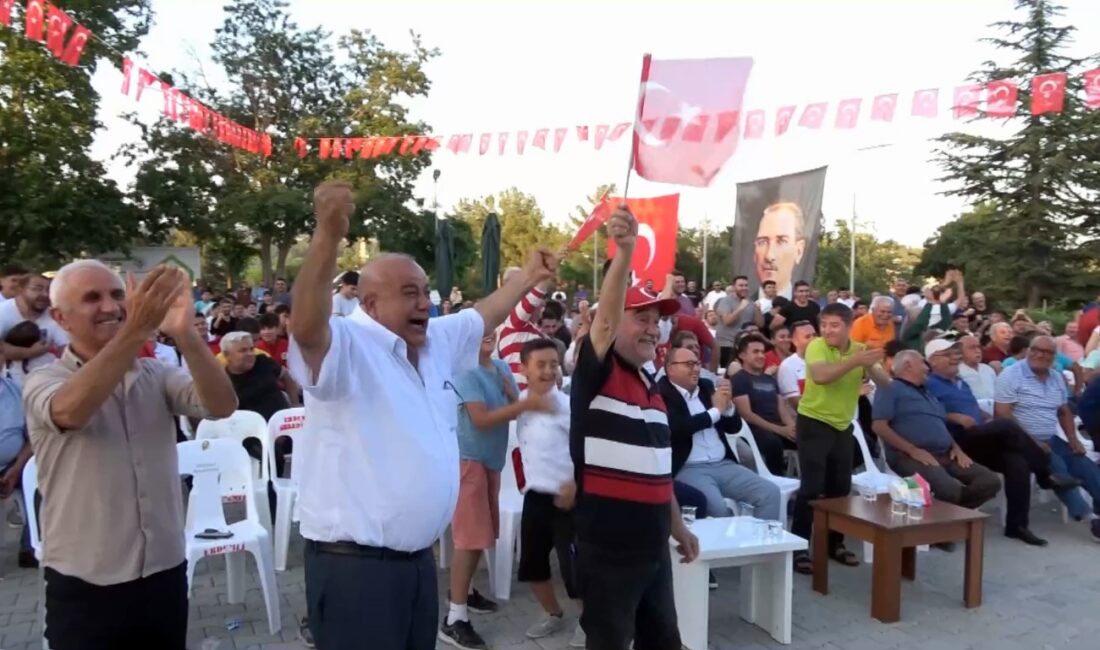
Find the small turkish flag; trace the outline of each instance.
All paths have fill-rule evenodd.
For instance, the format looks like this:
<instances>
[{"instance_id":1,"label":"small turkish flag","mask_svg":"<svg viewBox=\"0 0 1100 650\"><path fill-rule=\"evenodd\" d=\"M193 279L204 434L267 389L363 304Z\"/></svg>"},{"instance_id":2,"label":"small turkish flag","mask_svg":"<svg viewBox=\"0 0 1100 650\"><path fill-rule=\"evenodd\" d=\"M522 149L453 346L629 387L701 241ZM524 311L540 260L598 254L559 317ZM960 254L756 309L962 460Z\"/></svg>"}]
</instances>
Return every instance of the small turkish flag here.
<instances>
[{"instance_id":1,"label":"small turkish flag","mask_svg":"<svg viewBox=\"0 0 1100 650\"><path fill-rule=\"evenodd\" d=\"M123 82L121 88L121 93L128 96L130 88L133 62L129 57L124 57L122 63Z\"/></svg>"},{"instance_id":2,"label":"small turkish flag","mask_svg":"<svg viewBox=\"0 0 1100 650\"><path fill-rule=\"evenodd\" d=\"M156 76L151 72L142 68L140 68L138 72L138 83L135 98L136 101L140 101L145 88L150 85L156 80Z\"/></svg>"},{"instance_id":3,"label":"small turkish flag","mask_svg":"<svg viewBox=\"0 0 1100 650\"><path fill-rule=\"evenodd\" d=\"M270 135L264 134L262 137L261 151L264 156L271 156L273 151L273 146L272 139Z\"/></svg>"},{"instance_id":4,"label":"small turkish flag","mask_svg":"<svg viewBox=\"0 0 1100 650\"><path fill-rule=\"evenodd\" d=\"M898 94L885 94L876 96L872 105L870 120L874 121L879 121L892 122L895 113Z\"/></svg>"},{"instance_id":5,"label":"small turkish flag","mask_svg":"<svg viewBox=\"0 0 1100 650\"><path fill-rule=\"evenodd\" d=\"M509 132L499 132L498 135L498 155L502 156L506 153L506 148L509 137Z\"/></svg>"},{"instance_id":6,"label":"small turkish flag","mask_svg":"<svg viewBox=\"0 0 1100 650\"><path fill-rule=\"evenodd\" d=\"M955 119L959 119L978 115L978 108L981 98L982 86L978 84L970 84L956 87L954 91L954 97L953 114Z\"/></svg>"},{"instance_id":7,"label":"small turkish flag","mask_svg":"<svg viewBox=\"0 0 1100 650\"><path fill-rule=\"evenodd\" d=\"M928 117L936 117L938 113L938 89L926 89L915 92L911 111L913 116Z\"/></svg>"},{"instance_id":8,"label":"small turkish flag","mask_svg":"<svg viewBox=\"0 0 1100 650\"><path fill-rule=\"evenodd\" d=\"M381 139L381 143L376 146L376 156L379 152L383 155L392 155L398 144L401 138L394 136L386 136Z\"/></svg>"},{"instance_id":9,"label":"small turkish flag","mask_svg":"<svg viewBox=\"0 0 1100 650\"><path fill-rule=\"evenodd\" d=\"M542 129L538 129L535 134L531 145L540 149L545 150L546 138L548 134L549 130L544 128Z\"/></svg>"},{"instance_id":10,"label":"small turkish flag","mask_svg":"<svg viewBox=\"0 0 1100 650\"><path fill-rule=\"evenodd\" d=\"M599 151L602 147L609 131L609 125L605 124L601 124L596 126L594 138L594 148Z\"/></svg>"},{"instance_id":11,"label":"small turkish flag","mask_svg":"<svg viewBox=\"0 0 1100 650\"><path fill-rule=\"evenodd\" d=\"M177 114L174 94L173 96L174 90L171 85L164 81L160 81L160 86L163 99L163 114L173 120L177 120Z\"/></svg>"},{"instance_id":12,"label":"small turkish flag","mask_svg":"<svg viewBox=\"0 0 1100 650\"><path fill-rule=\"evenodd\" d=\"M854 129L858 121L862 100L861 98L852 98L840 101L838 105L834 126L838 129Z\"/></svg>"},{"instance_id":13,"label":"small turkish flag","mask_svg":"<svg viewBox=\"0 0 1100 650\"><path fill-rule=\"evenodd\" d=\"M554 135L554 152L557 153L559 152L568 132L567 128L561 127L563 128L556 128Z\"/></svg>"},{"instance_id":14,"label":"small turkish flag","mask_svg":"<svg viewBox=\"0 0 1100 650\"><path fill-rule=\"evenodd\" d=\"M605 223L612 213L612 205L607 199L607 191L597 201L592 211L586 219L581 225L576 233L569 243L567 247L570 251L575 250Z\"/></svg>"},{"instance_id":15,"label":"small turkish flag","mask_svg":"<svg viewBox=\"0 0 1100 650\"><path fill-rule=\"evenodd\" d=\"M11 13L15 0L0 0L0 24L9 27L11 26Z\"/></svg>"},{"instance_id":16,"label":"small turkish flag","mask_svg":"<svg viewBox=\"0 0 1100 650\"><path fill-rule=\"evenodd\" d=\"M526 130L522 130L517 133L517 153L520 155L524 154L526 145L528 138L528 133Z\"/></svg>"},{"instance_id":17,"label":"small turkish flag","mask_svg":"<svg viewBox=\"0 0 1100 650\"><path fill-rule=\"evenodd\" d=\"M36 42L42 42L44 39L43 35L44 29L45 12L44 7L44 0L27 0L26 8L24 17L25 23L25 37Z\"/></svg>"},{"instance_id":18,"label":"small turkish flag","mask_svg":"<svg viewBox=\"0 0 1100 650\"><path fill-rule=\"evenodd\" d=\"M327 138L325 139L321 139L319 143L319 156L321 159L325 159L329 158L331 154L333 141Z\"/></svg>"},{"instance_id":19,"label":"small turkish flag","mask_svg":"<svg viewBox=\"0 0 1100 650\"><path fill-rule=\"evenodd\" d=\"M674 269L677 245L679 194L643 199L628 198L625 202L638 223L638 233L631 266L635 283L644 285L646 280L652 280L657 291L662 289L668 274ZM616 248L613 240L608 241L608 259L613 258L616 253ZM620 205L625 201L620 198L610 198L606 201L611 205Z\"/></svg>"},{"instance_id":20,"label":"small turkish flag","mask_svg":"<svg viewBox=\"0 0 1100 650\"><path fill-rule=\"evenodd\" d=\"M1093 109L1100 108L1100 67L1092 70L1087 71L1083 74L1085 97L1085 104L1088 108Z\"/></svg>"},{"instance_id":21,"label":"small turkish flag","mask_svg":"<svg viewBox=\"0 0 1100 650\"><path fill-rule=\"evenodd\" d=\"M308 146L306 140L300 137L296 137L294 140L294 147L296 151L299 158L303 158L307 155L308 151Z\"/></svg>"},{"instance_id":22,"label":"small turkish flag","mask_svg":"<svg viewBox=\"0 0 1100 650\"><path fill-rule=\"evenodd\" d=\"M446 147L456 154L468 152L472 141L472 134L462 134L460 135L452 135Z\"/></svg>"},{"instance_id":23,"label":"small turkish flag","mask_svg":"<svg viewBox=\"0 0 1100 650\"><path fill-rule=\"evenodd\" d=\"M763 136L765 125L765 120L764 111L758 109L746 112L746 121L744 135L744 139L759 139Z\"/></svg>"},{"instance_id":24,"label":"small turkish flag","mask_svg":"<svg viewBox=\"0 0 1100 650\"><path fill-rule=\"evenodd\" d=\"M1032 115L1040 115L1050 112L1062 112L1064 105L1065 88L1068 75L1064 72L1055 72L1034 77L1032 81L1032 105L1031 109Z\"/></svg>"},{"instance_id":25,"label":"small turkish flag","mask_svg":"<svg viewBox=\"0 0 1100 650\"><path fill-rule=\"evenodd\" d=\"M481 133L479 141L479 155L485 155L488 151L491 144L492 134L488 133Z\"/></svg>"},{"instance_id":26,"label":"small turkish flag","mask_svg":"<svg viewBox=\"0 0 1100 650\"><path fill-rule=\"evenodd\" d=\"M64 43L66 34L73 24L73 20L61 9L51 4L48 8L46 24L46 38L47 48L57 57L61 57L64 50Z\"/></svg>"},{"instance_id":27,"label":"small turkish flag","mask_svg":"<svg viewBox=\"0 0 1100 650\"><path fill-rule=\"evenodd\" d=\"M1015 82L1008 80L998 80L986 84L987 97L986 106L986 115L993 117L1011 117L1016 115L1017 107L1018 88Z\"/></svg>"},{"instance_id":28,"label":"small turkish flag","mask_svg":"<svg viewBox=\"0 0 1100 650\"><path fill-rule=\"evenodd\" d=\"M415 144L417 137L409 135L411 136L404 136L398 150L400 155L408 155L410 148Z\"/></svg>"},{"instance_id":29,"label":"small turkish flag","mask_svg":"<svg viewBox=\"0 0 1100 650\"><path fill-rule=\"evenodd\" d=\"M817 103L809 104L802 112L798 125L806 128L817 129L822 126L827 107L827 102L819 102Z\"/></svg>"},{"instance_id":30,"label":"small turkish flag","mask_svg":"<svg viewBox=\"0 0 1100 650\"><path fill-rule=\"evenodd\" d=\"M423 150L430 139L426 137L422 136L416 137L409 150L409 154L414 156L419 154Z\"/></svg>"},{"instance_id":31,"label":"small turkish flag","mask_svg":"<svg viewBox=\"0 0 1100 650\"><path fill-rule=\"evenodd\" d=\"M617 125L611 130L608 136L608 141L616 141L625 133L630 129L632 123L626 122Z\"/></svg>"},{"instance_id":32,"label":"small turkish flag","mask_svg":"<svg viewBox=\"0 0 1100 650\"><path fill-rule=\"evenodd\" d=\"M76 66L91 34L90 30L78 24L67 44L61 57L61 61L70 66Z\"/></svg>"},{"instance_id":33,"label":"small turkish flag","mask_svg":"<svg viewBox=\"0 0 1100 650\"><path fill-rule=\"evenodd\" d=\"M788 130L797 106L791 105L781 107L777 110L775 132L777 136L785 134Z\"/></svg>"},{"instance_id":34,"label":"small turkish flag","mask_svg":"<svg viewBox=\"0 0 1100 650\"><path fill-rule=\"evenodd\" d=\"M588 141L589 137L589 126L576 126L577 137L578 141L584 142Z\"/></svg>"}]
</instances>

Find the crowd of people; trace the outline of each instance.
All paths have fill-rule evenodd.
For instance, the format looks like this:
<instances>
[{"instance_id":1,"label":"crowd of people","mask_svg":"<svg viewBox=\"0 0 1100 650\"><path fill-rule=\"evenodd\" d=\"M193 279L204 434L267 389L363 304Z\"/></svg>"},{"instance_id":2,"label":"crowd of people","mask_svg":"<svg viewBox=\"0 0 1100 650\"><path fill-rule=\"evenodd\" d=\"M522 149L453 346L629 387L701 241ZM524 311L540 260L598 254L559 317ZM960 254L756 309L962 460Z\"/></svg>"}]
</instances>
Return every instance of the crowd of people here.
<instances>
[{"instance_id":1,"label":"crowd of people","mask_svg":"<svg viewBox=\"0 0 1100 650\"><path fill-rule=\"evenodd\" d=\"M438 301L417 261L400 254L378 254L359 271L337 272L337 251L354 208L349 186L333 181L315 191L316 230L296 281L218 292L173 268L156 268L138 284L89 259L68 264L50 278L14 265L0 270L0 497L12 494L32 453L38 466L40 516L46 583L46 635L55 650L94 647L184 648L187 617L182 498L174 445L187 434L180 424L248 409L268 419L281 409L305 404L309 451L297 463L306 582L305 641L320 648L429 649L439 640L464 650L490 647L473 626L471 613L492 613L499 605L472 587L480 556L497 543L502 472L514 472L523 496L518 573L543 610L525 633L534 640L571 630L570 648L668 650L680 647L672 585L670 538L684 563L700 552L680 507L694 506L698 517L731 517L742 503L761 519L791 521L791 532L809 539L814 498L849 495L853 470L864 463L854 428L899 476L922 475L938 499L974 509L1005 491L1005 536L1039 547L1048 543L1029 528L1032 482L1054 493L1099 542L1100 470L1090 445L1100 426L1100 302L1086 306L1058 337L1048 324L996 309L954 269L928 287L897 279L886 292L865 298L794 282L787 297L767 281L752 298L748 277L713 283L709 292L674 271L658 292L651 282L632 285L629 265L638 223L622 208L606 224L619 253L605 264L600 291L556 286L556 268L565 252L532 251L525 266L505 270L499 290L472 303L456 288ZM790 513L782 511L779 488L731 445L730 433L750 432L768 473L801 479ZM439 606L432 547L450 526L454 547L446 604ZM830 559L852 567L859 561L834 532L827 547ZM579 619L572 625L553 581L551 555ZM276 473L292 450L285 438L276 441ZM18 564L37 565L25 533ZM804 552L793 559L796 572L811 573L810 557Z\"/></svg>"}]
</instances>

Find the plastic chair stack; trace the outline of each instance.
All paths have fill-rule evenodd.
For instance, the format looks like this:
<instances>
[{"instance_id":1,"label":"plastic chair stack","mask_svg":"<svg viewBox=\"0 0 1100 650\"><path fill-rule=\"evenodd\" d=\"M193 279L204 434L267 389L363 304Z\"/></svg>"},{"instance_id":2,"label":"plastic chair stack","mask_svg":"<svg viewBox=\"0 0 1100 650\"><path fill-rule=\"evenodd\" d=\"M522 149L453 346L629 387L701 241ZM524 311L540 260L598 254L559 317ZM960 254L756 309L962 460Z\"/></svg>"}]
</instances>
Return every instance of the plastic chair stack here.
<instances>
[{"instance_id":1,"label":"plastic chair stack","mask_svg":"<svg viewBox=\"0 0 1100 650\"><path fill-rule=\"evenodd\" d=\"M305 445L301 443L305 431L305 412L303 408L291 408L275 412L268 424L268 436L272 444L268 445L266 454L267 474L271 479L276 497L276 510L274 536L275 567L277 571L285 571L293 522L298 521L297 510L298 482L294 477L295 466L304 462L303 455ZM293 454L297 462L292 462L288 475L284 477L277 476L275 456L275 443L279 437L290 436L293 446Z\"/></svg>"},{"instance_id":2,"label":"plastic chair stack","mask_svg":"<svg viewBox=\"0 0 1100 650\"><path fill-rule=\"evenodd\" d=\"M748 426L743 423L738 433L728 437L731 448L737 449L737 440L743 441L751 450L757 474L777 486L780 492L780 515L784 524L784 528L789 528L789 521L786 515L790 498L800 489L800 479L778 476L774 475L766 466L758 447Z\"/></svg>"},{"instance_id":3,"label":"plastic chair stack","mask_svg":"<svg viewBox=\"0 0 1100 650\"><path fill-rule=\"evenodd\" d=\"M204 420L200 422L195 435L195 440L206 440L224 438L238 441L239 446L246 438L256 438L261 443L261 458L266 458L273 443L268 434L268 424L260 414L251 411L239 410L227 418L216 420ZM252 458L245 453L249 461L248 472L253 479L254 492L244 496L247 501L255 500L264 506L258 508L259 520L270 537L273 531L268 501L267 486L269 479L268 464ZM240 495L223 495L223 500L229 502L241 499Z\"/></svg>"},{"instance_id":4,"label":"plastic chair stack","mask_svg":"<svg viewBox=\"0 0 1100 650\"><path fill-rule=\"evenodd\" d=\"M29 532L30 542L39 566L39 598L38 617L39 627L43 634L42 641L42 650L50 650L45 635L45 592L43 547L34 496L37 492L37 468L36 459L32 456L24 466L22 474L22 489L24 495L29 495L25 512L26 522Z\"/></svg>"}]
</instances>

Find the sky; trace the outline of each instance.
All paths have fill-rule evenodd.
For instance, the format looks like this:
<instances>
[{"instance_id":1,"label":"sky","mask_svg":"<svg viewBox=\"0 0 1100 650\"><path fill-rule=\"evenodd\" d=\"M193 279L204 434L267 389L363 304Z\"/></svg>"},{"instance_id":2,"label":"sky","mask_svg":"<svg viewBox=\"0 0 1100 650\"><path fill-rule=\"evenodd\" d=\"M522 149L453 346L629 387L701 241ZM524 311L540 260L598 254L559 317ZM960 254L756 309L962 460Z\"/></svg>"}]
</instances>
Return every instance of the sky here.
<instances>
[{"instance_id":1,"label":"sky","mask_svg":"<svg viewBox=\"0 0 1100 650\"><path fill-rule=\"evenodd\" d=\"M745 97L745 109L766 108L770 125L778 106L864 97L860 126L848 131L799 129L744 143L709 188L687 188L631 179L630 196L641 197L681 192L680 225L721 229L734 223L736 183L828 165L823 211L827 223L850 219L855 209L857 229L919 247L937 228L968 207L958 198L945 197L929 139L950 130L994 127L965 125L946 116L952 91L988 58L1006 58L978 40L992 34L987 24L1014 17L1013 0L739 0L689 1L424 1L290 0L290 12L301 26L321 25L336 37L353 28L372 31L390 48L409 50L411 29L442 53L426 67L433 86L428 97L409 101L413 118L425 120L439 134L570 127L570 138L558 154L534 150L497 156L495 142L490 155L469 154L435 153L432 166L417 183L417 194L430 205L435 190L444 212L461 199L492 194L513 186L534 195L549 220L560 222L601 183L624 184L629 158L629 137L596 149L572 139L574 125L625 122L633 119L642 54L659 59L753 56L754 66ZM143 41L138 61L154 69L216 72L207 46L224 19L221 0L153 0L155 26ZM103 97L99 115L105 126L98 134L92 153L107 162L111 176L127 187L135 172L113 154L140 134L116 115L136 110L142 120L155 121L160 108L160 93L146 92L140 105L119 93L122 72L102 64L92 81ZM1100 43L1100 1L1062 0L1067 9L1065 22L1079 27L1071 54L1091 54L1086 45ZM913 91L940 87L940 120L904 118ZM869 103L876 94L899 92L899 116L893 124L868 123ZM430 169L441 171L434 189Z\"/></svg>"}]
</instances>

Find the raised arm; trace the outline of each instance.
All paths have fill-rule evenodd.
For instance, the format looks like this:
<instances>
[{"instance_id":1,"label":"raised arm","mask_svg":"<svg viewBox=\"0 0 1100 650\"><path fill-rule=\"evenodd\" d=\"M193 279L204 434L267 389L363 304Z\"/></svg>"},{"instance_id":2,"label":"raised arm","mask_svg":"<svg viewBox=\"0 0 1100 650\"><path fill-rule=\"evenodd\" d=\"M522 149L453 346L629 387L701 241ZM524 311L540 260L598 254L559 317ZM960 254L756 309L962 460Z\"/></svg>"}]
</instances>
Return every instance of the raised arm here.
<instances>
[{"instance_id":1,"label":"raised arm","mask_svg":"<svg viewBox=\"0 0 1100 650\"><path fill-rule=\"evenodd\" d=\"M862 350L853 354L843 361L831 363L821 361L813 362L807 358L807 372L816 384L828 384L836 381L854 369L861 367L870 368L884 359L884 350L877 350ZM876 379L876 383L883 378L879 373L872 373L872 377Z\"/></svg>"},{"instance_id":2,"label":"raised arm","mask_svg":"<svg viewBox=\"0 0 1100 650\"><path fill-rule=\"evenodd\" d=\"M486 335L492 334L533 288L551 280L556 273L559 258L545 249L538 249L530 253L526 264L520 272L512 274L503 285L487 297L479 301L475 306L484 321Z\"/></svg>"},{"instance_id":3,"label":"raised arm","mask_svg":"<svg viewBox=\"0 0 1100 650\"><path fill-rule=\"evenodd\" d=\"M187 282L180 284L176 299L159 328L173 339L185 362L191 376L194 388L204 409L214 418L229 417L236 409L238 403L236 393L226 371L193 327L194 307Z\"/></svg>"},{"instance_id":4,"label":"raised arm","mask_svg":"<svg viewBox=\"0 0 1100 650\"><path fill-rule=\"evenodd\" d=\"M336 261L339 245L348 232L349 219L354 209L354 201L350 184L340 181L329 181L318 186L314 193L314 207L317 224L304 260L294 283L292 294L294 312L288 327L313 375L319 377L321 365L331 343L329 319L332 313L330 285L337 269Z\"/></svg>"},{"instance_id":5,"label":"raised arm","mask_svg":"<svg viewBox=\"0 0 1100 650\"><path fill-rule=\"evenodd\" d=\"M604 278L601 288L599 305L588 335L598 358L604 359L613 342L619 324L623 316L628 278L638 230L637 222L626 206L622 205L612 214L607 223L607 231L610 238L615 241L617 250Z\"/></svg>"}]
</instances>

